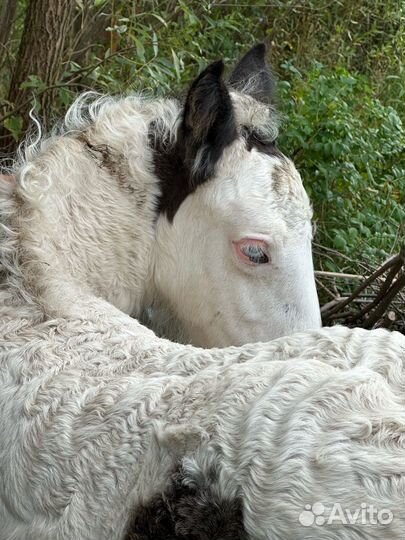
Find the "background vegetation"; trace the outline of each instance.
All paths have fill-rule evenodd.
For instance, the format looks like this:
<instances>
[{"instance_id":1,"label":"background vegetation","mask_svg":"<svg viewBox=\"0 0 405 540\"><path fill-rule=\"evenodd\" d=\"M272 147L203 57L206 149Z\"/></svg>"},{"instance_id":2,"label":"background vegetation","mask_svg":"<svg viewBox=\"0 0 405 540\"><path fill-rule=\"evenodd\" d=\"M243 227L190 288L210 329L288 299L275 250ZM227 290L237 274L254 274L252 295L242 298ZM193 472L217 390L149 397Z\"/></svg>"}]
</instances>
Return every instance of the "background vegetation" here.
<instances>
[{"instance_id":1,"label":"background vegetation","mask_svg":"<svg viewBox=\"0 0 405 540\"><path fill-rule=\"evenodd\" d=\"M279 104L284 117L280 147L294 159L301 172L314 204L317 229L316 245L324 247L316 265L324 270L363 273L399 250L403 237L400 226L405 217L405 2L401 0L291 0L280 1L216 0L138 0L133 2L117 0L3 0L0 16L0 152L4 157L14 150L29 124L28 111L32 106L48 125L63 114L78 92L89 89L112 93L136 91L166 93L182 88L210 61L222 57L230 65L253 43L263 40L272 44L271 60L279 79Z\"/></svg>"}]
</instances>

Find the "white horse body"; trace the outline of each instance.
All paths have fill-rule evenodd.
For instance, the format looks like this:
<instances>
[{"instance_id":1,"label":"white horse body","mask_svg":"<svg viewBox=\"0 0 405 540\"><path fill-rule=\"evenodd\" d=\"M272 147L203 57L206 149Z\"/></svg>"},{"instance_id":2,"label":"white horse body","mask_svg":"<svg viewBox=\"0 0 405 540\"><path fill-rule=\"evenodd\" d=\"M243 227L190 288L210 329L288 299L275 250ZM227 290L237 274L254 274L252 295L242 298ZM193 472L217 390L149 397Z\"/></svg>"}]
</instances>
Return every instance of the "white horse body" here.
<instances>
[{"instance_id":1,"label":"white horse body","mask_svg":"<svg viewBox=\"0 0 405 540\"><path fill-rule=\"evenodd\" d=\"M299 539L306 535L318 538L399 540L403 538L405 486L405 337L383 331L369 332L336 328L282 338L271 343L210 351L174 344L157 338L135 321L112 311L107 319L102 315L84 320L57 319L29 328L12 323L2 328L0 415L2 436L0 450L0 540L123 539L130 517L170 486L173 471L181 464L186 471L186 483L208 484L222 501L241 500L246 538ZM387 525L356 524L350 527L338 523L322 528L302 526L298 519L306 504L321 502L327 508L336 503L353 512L362 505L392 512L393 520ZM201 518L189 526L197 531ZM212 466L219 472L212 479Z\"/></svg>"}]
</instances>

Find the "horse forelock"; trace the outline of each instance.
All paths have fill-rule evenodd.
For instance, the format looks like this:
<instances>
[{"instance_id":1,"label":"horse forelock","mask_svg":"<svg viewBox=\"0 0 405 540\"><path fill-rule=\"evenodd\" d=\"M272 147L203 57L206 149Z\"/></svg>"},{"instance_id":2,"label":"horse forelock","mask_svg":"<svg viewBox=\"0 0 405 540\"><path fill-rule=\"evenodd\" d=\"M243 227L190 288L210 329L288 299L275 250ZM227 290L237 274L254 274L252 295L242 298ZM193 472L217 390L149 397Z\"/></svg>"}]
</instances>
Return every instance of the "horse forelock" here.
<instances>
[{"instance_id":1,"label":"horse forelock","mask_svg":"<svg viewBox=\"0 0 405 540\"><path fill-rule=\"evenodd\" d=\"M277 138L279 133L279 116L276 109L270 104L265 103L254 98L247 94L241 92L231 91L231 97L237 123L240 129L244 129L248 131L257 133L262 141L268 143L274 142Z\"/></svg>"}]
</instances>

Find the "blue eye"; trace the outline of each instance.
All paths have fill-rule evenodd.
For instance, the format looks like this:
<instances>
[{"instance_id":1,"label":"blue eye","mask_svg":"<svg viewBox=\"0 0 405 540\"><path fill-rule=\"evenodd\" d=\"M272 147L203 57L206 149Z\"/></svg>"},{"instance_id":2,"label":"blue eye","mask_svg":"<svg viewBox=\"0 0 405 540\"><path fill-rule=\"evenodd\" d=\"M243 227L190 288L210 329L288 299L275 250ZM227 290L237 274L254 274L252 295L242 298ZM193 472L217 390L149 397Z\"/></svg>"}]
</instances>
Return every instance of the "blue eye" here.
<instances>
[{"instance_id":1,"label":"blue eye","mask_svg":"<svg viewBox=\"0 0 405 540\"><path fill-rule=\"evenodd\" d=\"M246 257L248 258L251 263L256 264L265 264L269 262L269 259L267 255L264 251L259 245L255 244L246 244L241 246L241 250Z\"/></svg>"},{"instance_id":2,"label":"blue eye","mask_svg":"<svg viewBox=\"0 0 405 540\"><path fill-rule=\"evenodd\" d=\"M269 247L268 243L262 239L247 237L245 237L237 241L233 241L234 248L240 261L248 265L255 266L270 263Z\"/></svg>"}]
</instances>

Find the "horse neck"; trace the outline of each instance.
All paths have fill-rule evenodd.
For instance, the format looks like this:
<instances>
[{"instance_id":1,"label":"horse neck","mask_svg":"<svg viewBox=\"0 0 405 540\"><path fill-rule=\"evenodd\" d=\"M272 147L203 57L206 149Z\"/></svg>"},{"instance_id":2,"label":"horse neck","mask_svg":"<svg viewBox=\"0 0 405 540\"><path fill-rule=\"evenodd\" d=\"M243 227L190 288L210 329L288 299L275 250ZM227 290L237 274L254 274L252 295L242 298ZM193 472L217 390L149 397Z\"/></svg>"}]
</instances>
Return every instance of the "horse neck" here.
<instances>
[{"instance_id":1,"label":"horse neck","mask_svg":"<svg viewBox=\"0 0 405 540\"><path fill-rule=\"evenodd\" d=\"M18 261L8 263L18 285L13 288L22 290L50 316L70 316L93 304L96 298L106 300L124 312L139 316L148 276L156 217L156 200L159 193L158 181L153 173L151 150L148 144L152 104L139 111L139 102L123 101L103 111L96 124L72 136L53 137L43 143L35 157L26 159L25 164L16 172L17 185L12 197L12 210L6 219L14 236L12 250L14 258L18 252Z\"/></svg>"}]
</instances>

